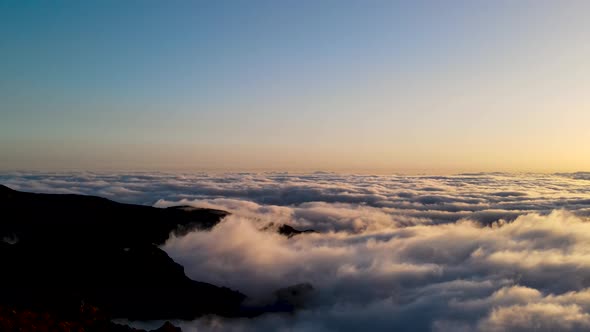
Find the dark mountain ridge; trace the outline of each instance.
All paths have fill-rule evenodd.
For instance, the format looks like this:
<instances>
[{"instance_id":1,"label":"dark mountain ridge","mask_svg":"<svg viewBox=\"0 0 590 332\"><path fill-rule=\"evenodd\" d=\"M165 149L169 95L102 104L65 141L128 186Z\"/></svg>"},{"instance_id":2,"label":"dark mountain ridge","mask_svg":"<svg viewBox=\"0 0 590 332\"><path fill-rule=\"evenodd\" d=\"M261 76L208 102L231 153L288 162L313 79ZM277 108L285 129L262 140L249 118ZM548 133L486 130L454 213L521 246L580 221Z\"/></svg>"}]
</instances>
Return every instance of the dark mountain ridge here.
<instances>
[{"instance_id":1,"label":"dark mountain ridge","mask_svg":"<svg viewBox=\"0 0 590 332\"><path fill-rule=\"evenodd\" d=\"M7 237L23 241L48 242L55 244L59 240L69 243L78 239L83 241L100 242L107 240L109 246L119 246L149 244L161 245L167 240L171 232L181 235L196 229L210 229L229 213L219 210L184 207L156 208L148 206L119 203L100 197L69 194L40 194L15 191L5 186L0 185L0 206L5 217L0 224L0 237Z\"/></svg>"},{"instance_id":2,"label":"dark mountain ridge","mask_svg":"<svg viewBox=\"0 0 590 332\"><path fill-rule=\"evenodd\" d=\"M176 207L163 209L146 206L119 203L102 198L90 196L54 194L35 194L16 191L0 185L0 261L2 265L0 276L0 305L49 312L65 317L78 314L81 304L92 304L111 317L138 320L190 319L207 314L227 316L243 316L242 302L246 297L240 292L189 279L184 272L184 268L175 262L157 246L164 243L171 233L182 234L196 229L203 230L210 229L229 213L217 210ZM249 310L247 316L261 313Z\"/></svg>"}]
</instances>

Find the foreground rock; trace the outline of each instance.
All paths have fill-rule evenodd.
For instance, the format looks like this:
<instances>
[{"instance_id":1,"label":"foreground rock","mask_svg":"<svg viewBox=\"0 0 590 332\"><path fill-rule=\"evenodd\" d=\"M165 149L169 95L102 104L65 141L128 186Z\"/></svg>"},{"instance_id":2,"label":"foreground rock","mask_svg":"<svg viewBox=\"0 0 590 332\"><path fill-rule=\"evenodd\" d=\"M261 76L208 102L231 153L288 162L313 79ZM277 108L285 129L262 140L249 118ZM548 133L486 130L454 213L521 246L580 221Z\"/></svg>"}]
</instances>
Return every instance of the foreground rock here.
<instances>
[{"instance_id":1,"label":"foreground rock","mask_svg":"<svg viewBox=\"0 0 590 332\"><path fill-rule=\"evenodd\" d=\"M41 331L64 332L78 331L93 332L147 332L144 330L138 329L123 325L114 323L97 308L89 305L81 305L77 314L68 317L58 316L52 313L10 308L0 306L0 331L36 332ZM182 330L169 322L165 322L161 327L149 332L179 332Z\"/></svg>"},{"instance_id":2,"label":"foreground rock","mask_svg":"<svg viewBox=\"0 0 590 332\"><path fill-rule=\"evenodd\" d=\"M162 209L145 206L123 204L92 196L37 194L19 192L0 185L0 261L2 265L0 276L0 306L37 312L45 312L65 319L76 316L81 304L96 306L109 317L136 320L192 319L201 315L242 316L241 304L246 297L237 291L191 280L184 273L184 269L157 246L165 242L171 232L181 234L196 229L209 229L228 213L216 210L187 208L172 208Z\"/></svg>"}]
</instances>

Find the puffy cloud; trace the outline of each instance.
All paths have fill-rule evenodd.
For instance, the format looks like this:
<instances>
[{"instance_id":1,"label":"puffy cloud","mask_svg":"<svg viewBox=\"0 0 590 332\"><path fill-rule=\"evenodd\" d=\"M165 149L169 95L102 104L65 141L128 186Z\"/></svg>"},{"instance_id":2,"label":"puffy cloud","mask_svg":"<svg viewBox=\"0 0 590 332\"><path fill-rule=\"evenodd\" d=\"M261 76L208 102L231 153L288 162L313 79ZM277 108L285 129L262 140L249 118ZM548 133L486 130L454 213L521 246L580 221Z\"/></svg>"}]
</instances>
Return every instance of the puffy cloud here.
<instances>
[{"instance_id":1,"label":"puffy cloud","mask_svg":"<svg viewBox=\"0 0 590 332\"><path fill-rule=\"evenodd\" d=\"M580 317L579 323L550 323L555 317L547 320L546 324L536 325L537 330L575 330L585 326L583 319L590 308L586 289L590 284L590 246L590 223L567 212L557 211L548 215L530 214L519 217L511 223L487 227L468 220L450 224L389 227L381 231L357 230L311 234L287 239L271 232L260 231L257 221L235 215L229 217L209 233L193 233L181 238L171 238L164 248L174 258L186 267L190 277L245 290L255 298L286 284L310 282L318 289L308 310L297 314L300 319L318 329L330 331L357 330L367 323L374 330L395 328L403 330L443 330L451 326L474 330L522 330L523 324L509 319L510 310L522 312L533 320L545 310L551 313L569 310L570 316L556 315L565 319ZM239 326L245 330L255 330L260 327L250 321L226 321L230 330ZM274 329L298 327L299 320L276 319ZM267 318L259 318L261 324L270 324Z\"/></svg>"}]
</instances>

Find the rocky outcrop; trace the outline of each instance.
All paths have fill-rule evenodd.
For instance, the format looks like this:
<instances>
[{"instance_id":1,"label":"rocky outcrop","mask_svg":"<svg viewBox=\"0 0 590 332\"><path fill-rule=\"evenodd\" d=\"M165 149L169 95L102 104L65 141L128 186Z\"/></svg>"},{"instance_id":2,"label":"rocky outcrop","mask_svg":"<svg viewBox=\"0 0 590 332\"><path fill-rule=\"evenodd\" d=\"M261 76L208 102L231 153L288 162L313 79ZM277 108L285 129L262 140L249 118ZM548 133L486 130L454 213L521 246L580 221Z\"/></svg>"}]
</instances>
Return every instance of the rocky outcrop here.
<instances>
[{"instance_id":1,"label":"rocky outcrop","mask_svg":"<svg viewBox=\"0 0 590 332\"><path fill-rule=\"evenodd\" d=\"M317 231L311 229L301 230L296 229L289 225L285 224L282 224L278 229L278 233L285 236L289 237L289 238L294 236L297 235L305 233L314 233Z\"/></svg>"},{"instance_id":2,"label":"rocky outcrop","mask_svg":"<svg viewBox=\"0 0 590 332\"><path fill-rule=\"evenodd\" d=\"M59 316L73 315L83 303L97 307L109 317L136 320L190 319L206 314L240 317L243 313L241 306L245 296L237 291L191 280L185 275L183 267L173 261L158 245L163 244L171 233L181 234L196 229L209 229L228 213L222 211L181 207L163 209L144 206L118 203L99 197L71 195L36 194L19 192L0 185L0 261L2 265L0 276L0 306L44 312Z\"/></svg>"},{"instance_id":3,"label":"rocky outcrop","mask_svg":"<svg viewBox=\"0 0 590 332\"><path fill-rule=\"evenodd\" d=\"M307 233L316 233L316 231L311 229L301 230L296 229L293 227L287 224L275 224L273 221L265 226L260 230L265 231L272 231L287 237L290 238L296 235Z\"/></svg>"}]
</instances>

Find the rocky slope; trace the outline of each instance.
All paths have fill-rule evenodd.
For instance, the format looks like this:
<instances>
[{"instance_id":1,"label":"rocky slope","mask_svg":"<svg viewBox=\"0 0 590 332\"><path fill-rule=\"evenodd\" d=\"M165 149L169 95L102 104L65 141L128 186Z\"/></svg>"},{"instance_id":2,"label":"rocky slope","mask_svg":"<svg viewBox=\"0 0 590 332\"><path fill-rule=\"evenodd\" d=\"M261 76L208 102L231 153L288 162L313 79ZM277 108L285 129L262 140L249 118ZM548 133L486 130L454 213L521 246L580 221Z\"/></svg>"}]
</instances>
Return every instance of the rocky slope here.
<instances>
[{"instance_id":1,"label":"rocky slope","mask_svg":"<svg viewBox=\"0 0 590 332\"><path fill-rule=\"evenodd\" d=\"M158 245L163 244L172 232L180 234L196 229L209 229L228 213L222 211L181 207L162 209L146 206L123 204L97 197L77 195L34 194L16 191L0 185L0 261L2 265L0 276L0 306L14 310L29 310L33 312L45 312L64 320L76 316L81 304L96 306L109 317L144 320L190 319L206 314L229 316L243 316L244 312L241 306L245 296L237 291L191 280L184 273L183 267L173 261Z\"/></svg>"}]
</instances>

